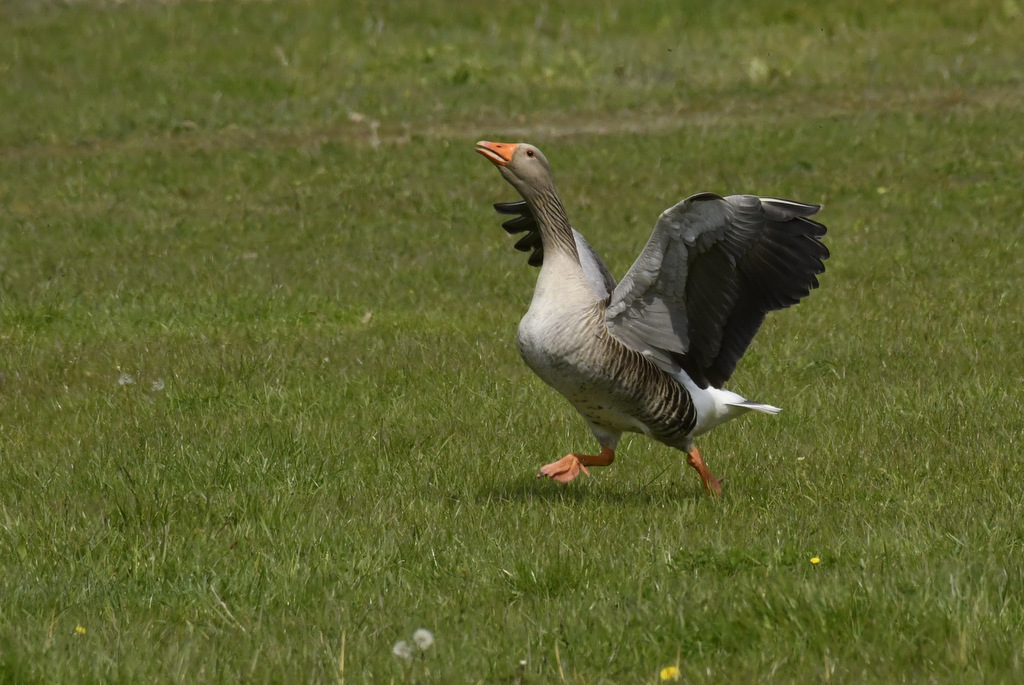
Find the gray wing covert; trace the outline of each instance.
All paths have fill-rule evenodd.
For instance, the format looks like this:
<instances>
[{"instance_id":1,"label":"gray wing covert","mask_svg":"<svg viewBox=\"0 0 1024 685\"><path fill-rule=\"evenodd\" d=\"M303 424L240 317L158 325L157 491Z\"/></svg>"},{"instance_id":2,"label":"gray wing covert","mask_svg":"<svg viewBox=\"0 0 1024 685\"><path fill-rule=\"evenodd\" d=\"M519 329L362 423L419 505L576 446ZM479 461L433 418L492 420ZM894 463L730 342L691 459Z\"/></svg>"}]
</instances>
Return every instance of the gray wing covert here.
<instances>
[{"instance_id":1,"label":"gray wing covert","mask_svg":"<svg viewBox=\"0 0 1024 685\"><path fill-rule=\"evenodd\" d=\"M612 335L628 346L645 354L669 372L682 368L698 385L720 387L731 375L769 311L793 305L818 285L815 275L823 272L828 252L818 239L825 233L825 227L807 218L817 212L818 206L747 195L726 197L706 193L692 196L662 213L644 250L611 296L605 319Z\"/></svg>"},{"instance_id":2,"label":"gray wing covert","mask_svg":"<svg viewBox=\"0 0 1024 685\"><path fill-rule=\"evenodd\" d=\"M597 253L577 230L573 228L572 230L582 270L592 288L601 300L608 297L616 287L616 281L606 265Z\"/></svg>"}]
</instances>

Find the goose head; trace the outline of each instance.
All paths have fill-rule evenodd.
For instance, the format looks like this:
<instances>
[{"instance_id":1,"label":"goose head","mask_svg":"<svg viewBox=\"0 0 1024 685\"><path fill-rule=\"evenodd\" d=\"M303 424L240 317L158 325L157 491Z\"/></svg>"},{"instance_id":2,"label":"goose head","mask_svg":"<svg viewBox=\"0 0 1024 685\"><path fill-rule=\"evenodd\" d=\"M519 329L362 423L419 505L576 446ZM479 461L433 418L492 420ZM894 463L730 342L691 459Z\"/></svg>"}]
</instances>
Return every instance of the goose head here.
<instances>
[{"instance_id":1,"label":"goose head","mask_svg":"<svg viewBox=\"0 0 1024 685\"><path fill-rule=\"evenodd\" d=\"M476 150L494 164L505 179L528 201L536 197L538 191L550 191L553 187L550 165L542 152L534 146L526 143L505 143L485 141L479 141L476 145Z\"/></svg>"}]
</instances>

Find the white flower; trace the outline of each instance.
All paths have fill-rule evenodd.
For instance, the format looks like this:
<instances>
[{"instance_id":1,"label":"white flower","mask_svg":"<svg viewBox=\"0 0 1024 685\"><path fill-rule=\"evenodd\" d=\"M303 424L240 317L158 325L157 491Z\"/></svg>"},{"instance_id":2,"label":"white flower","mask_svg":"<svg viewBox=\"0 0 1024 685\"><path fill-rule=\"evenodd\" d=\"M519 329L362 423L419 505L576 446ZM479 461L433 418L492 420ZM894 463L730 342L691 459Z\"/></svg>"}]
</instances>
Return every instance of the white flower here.
<instances>
[{"instance_id":1,"label":"white flower","mask_svg":"<svg viewBox=\"0 0 1024 685\"><path fill-rule=\"evenodd\" d=\"M407 661L411 661L413 655L411 646L404 640L396 642L392 650L393 654L397 657Z\"/></svg>"},{"instance_id":2,"label":"white flower","mask_svg":"<svg viewBox=\"0 0 1024 685\"><path fill-rule=\"evenodd\" d=\"M432 634L429 630L422 628L415 630L413 636L413 640L417 646L421 651L425 651L431 647L434 643L434 638Z\"/></svg>"}]
</instances>

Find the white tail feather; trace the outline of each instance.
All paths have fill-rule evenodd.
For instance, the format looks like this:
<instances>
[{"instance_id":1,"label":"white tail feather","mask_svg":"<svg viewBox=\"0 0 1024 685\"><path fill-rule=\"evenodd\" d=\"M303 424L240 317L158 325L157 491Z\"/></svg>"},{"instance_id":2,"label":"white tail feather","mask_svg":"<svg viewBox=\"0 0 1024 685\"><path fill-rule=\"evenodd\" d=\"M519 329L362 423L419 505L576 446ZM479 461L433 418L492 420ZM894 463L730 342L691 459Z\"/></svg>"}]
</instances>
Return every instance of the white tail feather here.
<instances>
[{"instance_id":1,"label":"white tail feather","mask_svg":"<svg viewBox=\"0 0 1024 685\"><path fill-rule=\"evenodd\" d=\"M741 402L727 402L728 405L748 410L751 410L767 414L775 415L781 412L781 408L766 404L757 403L744 400Z\"/></svg>"},{"instance_id":2,"label":"white tail feather","mask_svg":"<svg viewBox=\"0 0 1024 685\"><path fill-rule=\"evenodd\" d=\"M685 372L680 370L675 378L684 386L692 399L697 417L691 436L699 436L720 424L737 417L751 410L767 414L778 414L782 409L771 405L752 402L734 392L724 389L711 387L699 388Z\"/></svg>"}]
</instances>

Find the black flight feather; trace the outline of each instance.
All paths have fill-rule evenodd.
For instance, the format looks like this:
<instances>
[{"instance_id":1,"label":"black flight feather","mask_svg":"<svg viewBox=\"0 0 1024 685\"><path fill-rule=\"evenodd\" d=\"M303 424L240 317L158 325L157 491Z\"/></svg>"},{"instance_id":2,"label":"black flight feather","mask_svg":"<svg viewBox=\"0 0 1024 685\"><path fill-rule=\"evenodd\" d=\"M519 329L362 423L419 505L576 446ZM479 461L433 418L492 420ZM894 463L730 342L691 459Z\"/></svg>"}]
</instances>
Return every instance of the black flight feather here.
<instances>
[{"instance_id":1,"label":"black flight feather","mask_svg":"<svg viewBox=\"0 0 1024 685\"><path fill-rule=\"evenodd\" d=\"M539 267L543 264L543 249L540 230L536 220L525 201L518 201L514 202L497 203L493 206L499 214L519 216L504 222L501 226L511 235L522 233L527 233L514 244L515 249L525 252L531 252L527 263L532 266Z\"/></svg>"}]
</instances>

